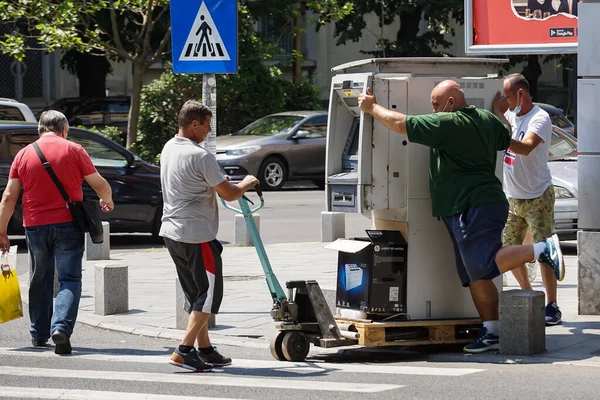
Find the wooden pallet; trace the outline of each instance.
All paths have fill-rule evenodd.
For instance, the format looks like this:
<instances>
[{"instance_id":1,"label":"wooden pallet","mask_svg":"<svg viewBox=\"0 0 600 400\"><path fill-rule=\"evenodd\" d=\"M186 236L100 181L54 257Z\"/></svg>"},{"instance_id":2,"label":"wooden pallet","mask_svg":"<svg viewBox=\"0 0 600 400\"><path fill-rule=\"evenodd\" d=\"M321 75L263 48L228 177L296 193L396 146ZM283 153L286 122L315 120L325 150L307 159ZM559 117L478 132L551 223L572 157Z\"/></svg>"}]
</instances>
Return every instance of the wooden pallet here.
<instances>
[{"instance_id":1,"label":"wooden pallet","mask_svg":"<svg viewBox=\"0 0 600 400\"><path fill-rule=\"evenodd\" d=\"M412 346L436 344L449 344L470 343L477 338L482 325L479 319L430 320L415 320L395 322L377 322L369 320L358 320L336 317L336 323L341 324L353 324L360 335L357 345L368 346Z\"/></svg>"}]
</instances>

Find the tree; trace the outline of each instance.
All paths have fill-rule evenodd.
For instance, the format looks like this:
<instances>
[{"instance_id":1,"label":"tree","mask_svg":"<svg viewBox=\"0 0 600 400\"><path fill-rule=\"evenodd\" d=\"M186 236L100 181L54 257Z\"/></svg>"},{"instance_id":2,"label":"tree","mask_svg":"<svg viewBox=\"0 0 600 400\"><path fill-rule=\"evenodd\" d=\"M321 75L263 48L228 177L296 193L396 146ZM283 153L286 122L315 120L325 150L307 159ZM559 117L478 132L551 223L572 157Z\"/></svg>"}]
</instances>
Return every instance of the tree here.
<instances>
[{"instance_id":1,"label":"tree","mask_svg":"<svg viewBox=\"0 0 600 400\"><path fill-rule=\"evenodd\" d=\"M7 35L0 43L0 50L18 59L24 58L26 38L36 38L44 50L51 51L58 49L73 50L85 53L100 52L109 57L130 61L133 67L133 78L127 140L127 147L133 150L136 141L143 76L150 66L169 54L171 30L169 20L169 0L72 0L68 1L58 0L47 1L41 0L8 0L0 2L0 19L5 22L14 22L16 27L12 35Z\"/></svg>"},{"instance_id":2,"label":"tree","mask_svg":"<svg viewBox=\"0 0 600 400\"><path fill-rule=\"evenodd\" d=\"M358 42L368 30L365 19L366 14L374 13L379 17L380 27L400 21L400 27L394 40L387 39L373 32L369 32L378 37L378 49L363 52L378 57L427 56L444 56L449 54L439 50L449 48L451 44L443 37L448 34L454 35L454 30L451 25L452 19L462 24L464 19L464 0L355 0L354 5L354 12L335 23L335 35L338 39L338 44L344 44L349 41ZM420 32L420 27L423 20L429 29L425 32Z\"/></svg>"}]
</instances>

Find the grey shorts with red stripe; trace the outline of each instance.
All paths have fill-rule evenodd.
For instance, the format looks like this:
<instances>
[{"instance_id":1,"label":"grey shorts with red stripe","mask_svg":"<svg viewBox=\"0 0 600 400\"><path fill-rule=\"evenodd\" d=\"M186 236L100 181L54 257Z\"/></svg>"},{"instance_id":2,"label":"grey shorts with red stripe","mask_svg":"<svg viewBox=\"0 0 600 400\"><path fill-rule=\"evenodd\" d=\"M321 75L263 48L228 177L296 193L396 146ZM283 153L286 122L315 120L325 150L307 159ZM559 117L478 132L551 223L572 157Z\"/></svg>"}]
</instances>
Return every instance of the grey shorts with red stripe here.
<instances>
[{"instance_id":1,"label":"grey shorts with red stripe","mask_svg":"<svg viewBox=\"0 0 600 400\"><path fill-rule=\"evenodd\" d=\"M180 242L164 238L168 250L175 264L181 286L186 299L186 303L184 308L186 312L197 311L214 314L218 314L223 295L222 254L223 246L216 239L210 242L194 244Z\"/></svg>"}]
</instances>

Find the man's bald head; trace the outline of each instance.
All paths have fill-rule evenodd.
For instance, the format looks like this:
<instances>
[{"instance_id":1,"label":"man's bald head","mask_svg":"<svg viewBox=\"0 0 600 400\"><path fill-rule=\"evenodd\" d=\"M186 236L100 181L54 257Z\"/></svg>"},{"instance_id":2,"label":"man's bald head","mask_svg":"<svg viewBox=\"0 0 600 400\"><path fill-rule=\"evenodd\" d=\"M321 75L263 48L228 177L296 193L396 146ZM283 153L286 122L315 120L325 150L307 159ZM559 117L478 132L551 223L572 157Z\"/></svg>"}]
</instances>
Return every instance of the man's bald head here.
<instances>
[{"instance_id":1,"label":"man's bald head","mask_svg":"<svg viewBox=\"0 0 600 400\"><path fill-rule=\"evenodd\" d=\"M436 86L431 93L431 101L434 113L447 111L450 112L468 106L464 93L459 84L452 80L445 80Z\"/></svg>"}]
</instances>

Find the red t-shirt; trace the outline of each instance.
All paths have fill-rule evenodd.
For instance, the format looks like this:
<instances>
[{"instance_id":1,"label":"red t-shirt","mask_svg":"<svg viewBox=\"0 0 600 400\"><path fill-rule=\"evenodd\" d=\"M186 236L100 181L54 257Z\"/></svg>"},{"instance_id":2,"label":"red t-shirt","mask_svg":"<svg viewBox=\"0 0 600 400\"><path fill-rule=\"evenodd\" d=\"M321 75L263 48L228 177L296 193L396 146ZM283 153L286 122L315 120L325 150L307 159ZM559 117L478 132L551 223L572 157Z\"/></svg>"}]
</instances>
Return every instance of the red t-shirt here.
<instances>
[{"instance_id":1,"label":"red t-shirt","mask_svg":"<svg viewBox=\"0 0 600 400\"><path fill-rule=\"evenodd\" d=\"M23 226L28 227L60 223L72 221L72 215L59 191L48 173L44 168L32 145L30 144L18 152L11 166L9 179L19 179L23 188L22 204L23 208ZM92 175L96 170L89 156L82 146L52 134L47 134L37 140L38 145L72 201L82 201L83 197L82 185L84 176Z\"/></svg>"}]
</instances>

